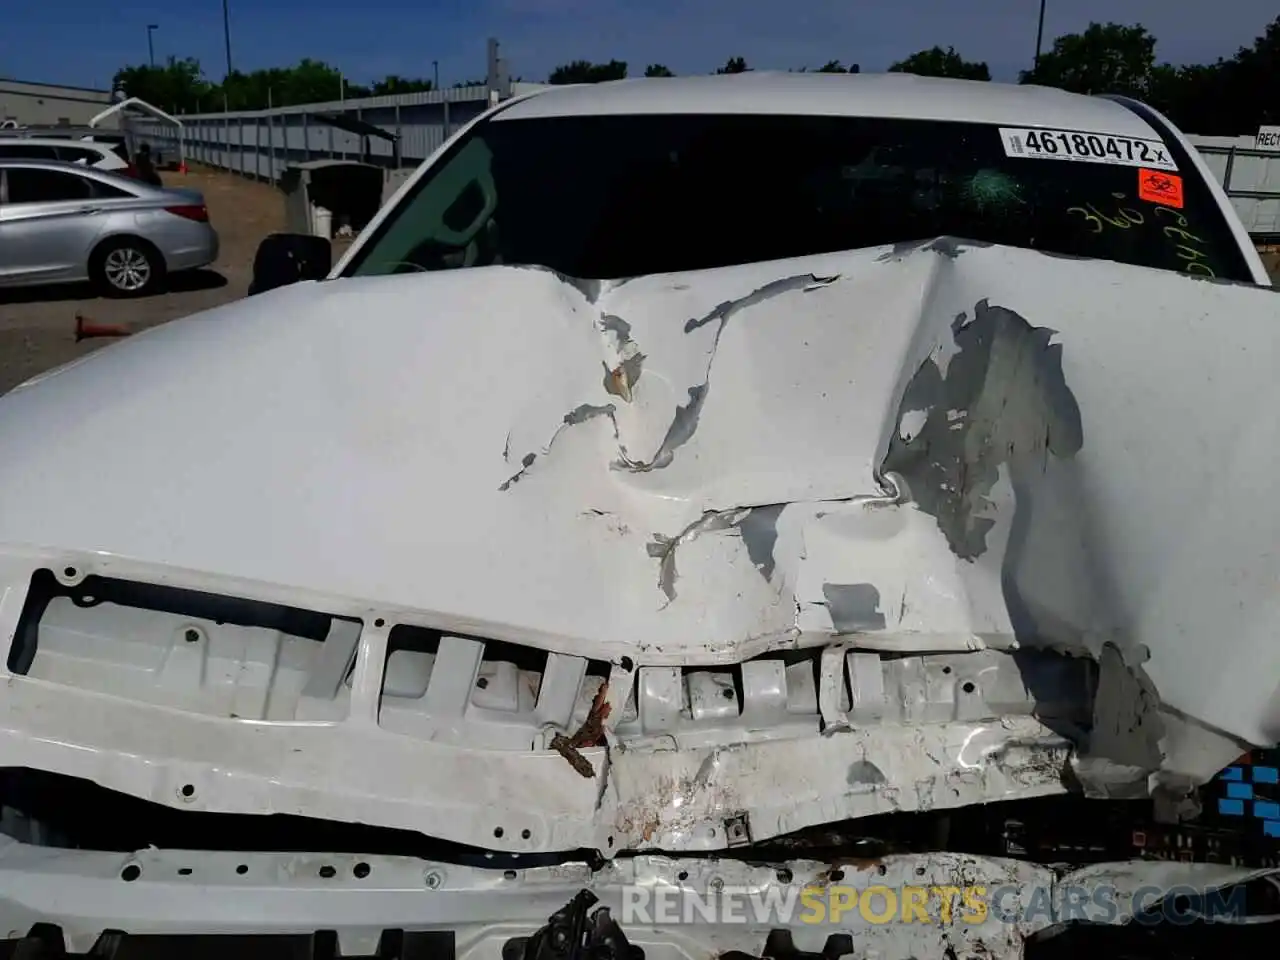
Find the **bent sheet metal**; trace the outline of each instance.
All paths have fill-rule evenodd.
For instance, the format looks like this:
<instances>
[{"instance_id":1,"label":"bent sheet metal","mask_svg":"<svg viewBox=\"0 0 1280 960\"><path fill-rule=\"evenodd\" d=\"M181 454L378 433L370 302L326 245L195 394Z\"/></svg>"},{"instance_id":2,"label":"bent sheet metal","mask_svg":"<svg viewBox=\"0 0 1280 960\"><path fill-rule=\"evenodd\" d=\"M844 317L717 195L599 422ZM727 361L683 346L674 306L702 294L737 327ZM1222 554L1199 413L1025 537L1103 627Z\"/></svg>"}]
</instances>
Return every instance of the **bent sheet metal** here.
<instances>
[{"instance_id":1,"label":"bent sheet metal","mask_svg":"<svg viewBox=\"0 0 1280 960\"><path fill-rule=\"evenodd\" d=\"M298 285L141 333L0 399L0 566L5 634L29 637L0 710L0 732L15 763L81 776L170 805L254 813L277 811L403 827L500 850L716 849L862 813L961 805L1064 791L1067 779L1094 796L1181 795L1253 745L1275 742L1278 719L1272 631L1280 513L1266 506L1280 453L1272 365L1280 350L1279 301L1270 290L1203 282L1171 273L949 240L619 282L583 282L515 266ZM138 670L102 605L51 602L45 614L64 631L19 631L32 571L40 567L72 593L90 575L161 584L350 617L349 661L328 662L332 683L308 683L324 658L268 659L269 669L211 674L181 637L190 628L250 649L233 624L152 621L156 661ZM526 680L533 706L476 705L484 645L497 641L551 654ZM549 748L552 734L577 730L607 677L606 746L582 747L590 778ZM392 629L405 623L443 635L436 652L398 656ZM214 683L256 703L250 720L209 693ZM74 628L99 640L70 657L57 644Z\"/></svg>"}]
</instances>

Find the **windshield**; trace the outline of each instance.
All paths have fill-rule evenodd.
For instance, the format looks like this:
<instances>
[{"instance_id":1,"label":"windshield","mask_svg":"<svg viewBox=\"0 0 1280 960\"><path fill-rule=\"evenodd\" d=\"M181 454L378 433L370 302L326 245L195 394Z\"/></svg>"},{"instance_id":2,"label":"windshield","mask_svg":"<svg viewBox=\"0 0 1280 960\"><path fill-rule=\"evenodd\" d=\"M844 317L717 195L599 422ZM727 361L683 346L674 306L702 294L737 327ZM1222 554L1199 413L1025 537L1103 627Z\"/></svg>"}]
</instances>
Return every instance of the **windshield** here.
<instances>
[{"instance_id":1,"label":"windshield","mask_svg":"<svg viewBox=\"0 0 1280 960\"><path fill-rule=\"evenodd\" d=\"M601 279L694 270L925 239L945 235L1249 282L1250 270L1216 202L1180 149L1168 148L1180 171L1170 178L1168 172L1126 165L1108 137L1098 162L1008 155L999 126L901 119L740 115L638 115L503 120L499 113L452 147L358 252L344 274L362 276L502 263L543 265L573 277ZM1148 179L1163 176L1164 199L1157 203ZM1081 135L1086 148L1097 136Z\"/></svg>"}]
</instances>

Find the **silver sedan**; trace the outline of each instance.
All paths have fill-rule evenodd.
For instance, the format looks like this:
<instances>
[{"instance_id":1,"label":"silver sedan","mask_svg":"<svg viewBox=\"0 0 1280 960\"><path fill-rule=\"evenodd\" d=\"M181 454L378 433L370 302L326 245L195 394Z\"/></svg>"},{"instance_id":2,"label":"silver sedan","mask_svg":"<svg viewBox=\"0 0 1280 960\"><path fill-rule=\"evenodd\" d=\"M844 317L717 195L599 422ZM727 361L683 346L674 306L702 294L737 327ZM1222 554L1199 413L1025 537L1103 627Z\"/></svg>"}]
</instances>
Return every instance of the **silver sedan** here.
<instances>
[{"instance_id":1,"label":"silver sedan","mask_svg":"<svg viewBox=\"0 0 1280 960\"><path fill-rule=\"evenodd\" d=\"M169 273L203 267L217 260L219 237L210 222L202 193L192 190L153 187L126 176L59 161L0 159L0 288L90 280L109 296L138 296L158 290Z\"/></svg>"}]
</instances>

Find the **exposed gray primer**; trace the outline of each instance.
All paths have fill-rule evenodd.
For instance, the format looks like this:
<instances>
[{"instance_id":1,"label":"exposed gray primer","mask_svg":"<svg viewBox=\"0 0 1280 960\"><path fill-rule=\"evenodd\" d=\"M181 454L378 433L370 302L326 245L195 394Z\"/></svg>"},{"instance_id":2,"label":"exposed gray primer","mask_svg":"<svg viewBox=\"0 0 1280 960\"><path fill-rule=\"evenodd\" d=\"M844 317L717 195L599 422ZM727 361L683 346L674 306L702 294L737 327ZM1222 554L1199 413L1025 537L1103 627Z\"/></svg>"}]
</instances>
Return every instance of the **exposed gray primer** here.
<instances>
[{"instance_id":1,"label":"exposed gray primer","mask_svg":"<svg viewBox=\"0 0 1280 960\"><path fill-rule=\"evenodd\" d=\"M630 324L622 318L612 314L602 313L599 320L599 326L602 331L614 334L620 343L632 342Z\"/></svg>"},{"instance_id":2,"label":"exposed gray primer","mask_svg":"<svg viewBox=\"0 0 1280 960\"><path fill-rule=\"evenodd\" d=\"M530 452L523 457L521 463L521 469L514 474L500 485L499 490L504 492L519 481L536 460L537 454Z\"/></svg>"},{"instance_id":3,"label":"exposed gray primer","mask_svg":"<svg viewBox=\"0 0 1280 960\"><path fill-rule=\"evenodd\" d=\"M722 334L730 318L738 312L793 290L808 290L828 285L839 279L838 275L823 278L812 274L803 274L772 281L737 299L721 303L705 316L688 320L683 330L687 334L718 320L718 324L702 382L688 387L688 403L678 407L658 450L649 461L634 461L624 456L614 463L615 468L637 473L642 473L665 468L673 461L676 450L692 438L698 427L700 415L709 391L711 371Z\"/></svg>"},{"instance_id":4,"label":"exposed gray primer","mask_svg":"<svg viewBox=\"0 0 1280 960\"><path fill-rule=\"evenodd\" d=\"M743 297L723 302L703 317L691 319L685 323L684 332L690 333L714 321L719 321L715 342L717 344L727 322L734 314L779 295L794 290L825 286L839 279L838 275L819 277L813 274L802 274L770 281Z\"/></svg>"},{"instance_id":5,"label":"exposed gray primer","mask_svg":"<svg viewBox=\"0 0 1280 960\"><path fill-rule=\"evenodd\" d=\"M865 760L860 760L852 763L848 769L846 779L848 786L856 788L873 788L883 785L887 782L883 772L872 762Z\"/></svg>"},{"instance_id":6,"label":"exposed gray primer","mask_svg":"<svg viewBox=\"0 0 1280 960\"><path fill-rule=\"evenodd\" d=\"M564 429L603 416L607 417L612 421L615 439L619 434L616 418L616 407L611 404L601 405L581 404L564 415L561 423L542 452L543 456L549 453L555 441ZM538 455L532 452L523 456L521 469L500 485L499 490L504 492L521 479L534 463Z\"/></svg>"},{"instance_id":7,"label":"exposed gray primer","mask_svg":"<svg viewBox=\"0 0 1280 960\"><path fill-rule=\"evenodd\" d=\"M766 580L771 580L775 568L774 549L777 538L777 523L785 504L753 507L738 523L738 528L751 561Z\"/></svg>"},{"instance_id":8,"label":"exposed gray primer","mask_svg":"<svg viewBox=\"0 0 1280 960\"><path fill-rule=\"evenodd\" d=\"M917 250L930 250L954 260L967 248L983 248L993 246L992 242L944 236L926 240L902 241L895 243L889 251L877 257L877 262L899 261Z\"/></svg>"},{"instance_id":9,"label":"exposed gray primer","mask_svg":"<svg viewBox=\"0 0 1280 960\"><path fill-rule=\"evenodd\" d=\"M967 323L962 313L951 328L957 353L948 360L945 378L933 356L922 364L906 388L895 419L898 425L909 410L927 410L927 421L911 439L905 441L896 425L880 472L900 474L918 508L935 517L954 554L972 561L986 551L986 535L995 522L981 514L990 506L987 497L1005 463L1015 473L1043 469L1047 455L1070 459L1083 444L1081 410L1062 373L1062 346L1050 342L1056 331L1032 326L1014 311L982 301L976 305L974 319Z\"/></svg>"},{"instance_id":10,"label":"exposed gray primer","mask_svg":"<svg viewBox=\"0 0 1280 960\"><path fill-rule=\"evenodd\" d=\"M537 271L551 274L564 283L579 291L593 305L597 302L604 288L604 282L600 280L576 278L562 273L552 268L537 264L508 264L511 268Z\"/></svg>"},{"instance_id":11,"label":"exposed gray primer","mask_svg":"<svg viewBox=\"0 0 1280 960\"><path fill-rule=\"evenodd\" d=\"M1147 658L1146 649L1141 647L1127 660L1115 644L1106 643L1098 658L1099 671L1094 700L1093 718L1087 744L1071 765L1088 797L1118 799L1145 797L1148 791L1148 774L1161 766L1164 757L1159 743L1166 733L1160 714L1159 697L1141 662Z\"/></svg>"},{"instance_id":12,"label":"exposed gray primer","mask_svg":"<svg viewBox=\"0 0 1280 960\"><path fill-rule=\"evenodd\" d=\"M823 583L824 600L836 634L843 634L881 630L886 628L886 618L880 608L881 598L878 589L870 583L844 584Z\"/></svg>"},{"instance_id":13,"label":"exposed gray primer","mask_svg":"<svg viewBox=\"0 0 1280 960\"><path fill-rule=\"evenodd\" d=\"M673 461L675 451L689 441L696 431L701 410L709 388L709 381L688 388L688 403L678 406L658 451L652 460L645 462L633 461L621 455L612 465L614 469L626 470L635 473L642 473L667 467Z\"/></svg>"},{"instance_id":14,"label":"exposed gray primer","mask_svg":"<svg viewBox=\"0 0 1280 960\"><path fill-rule=\"evenodd\" d=\"M645 546L649 557L659 559L658 586L667 598L668 603L677 598L676 583L678 577L676 562L676 551L681 544L688 542L707 532L727 530L735 526L749 510L735 509L724 511L708 511L673 537L658 533L653 533L653 539Z\"/></svg>"}]
</instances>

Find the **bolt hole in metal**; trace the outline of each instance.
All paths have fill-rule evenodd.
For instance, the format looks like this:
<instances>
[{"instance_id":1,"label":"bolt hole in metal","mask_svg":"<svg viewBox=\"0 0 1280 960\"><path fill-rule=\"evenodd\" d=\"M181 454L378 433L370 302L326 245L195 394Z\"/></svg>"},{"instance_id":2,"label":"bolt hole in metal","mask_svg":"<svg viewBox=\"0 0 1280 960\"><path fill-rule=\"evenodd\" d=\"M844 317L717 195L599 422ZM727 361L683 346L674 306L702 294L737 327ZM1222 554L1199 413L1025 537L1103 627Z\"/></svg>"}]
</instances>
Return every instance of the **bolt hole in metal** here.
<instances>
[{"instance_id":1,"label":"bolt hole in metal","mask_svg":"<svg viewBox=\"0 0 1280 960\"><path fill-rule=\"evenodd\" d=\"M504 834L504 830L501 826L494 828L493 834L495 838L502 838Z\"/></svg>"},{"instance_id":2,"label":"bolt hole in metal","mask_svg":"<svg viewBox=\"0 0 1280 960\"><path fill-rule=\"evenodd\" d=\"M966 681L966 682L962 684L962 691L967 694L970 694L974 692L976 688L974 683L970 681Z\"/></svg>"},{"instance_id":3,"label":"bolt hole in metal","mask_svg":"<svg viewBox=\"0 0 1280 960\"><path fill-rule=\"evenodd\" d=\"M337 872L333 866L329 865L324 865L319 868L318 874L322 878L329 879L335 877Z\"/></svg>"},{"instance_id":4,"label":"bolt hole in metal","mask_svg":"<svg viewBox=\"0 0 1280 960\"><path fill-rule=\"evenodd\" d=\"M942 669L943 673L948 675L952 673L952 667L948 666L944 666Z\"/></svg>"},{"instance_id":5,"label":"bolt hole in metal","mask_svg":"<svg viewBox=\"0 0 1280 960\"><path fill-rule=\"evenodd\" d=\"M183 867L178 869L178 874L182 876L190 876L193 872L192 868L187 867Z\"/></svg>"},{"instance_id":6,"label":"bolt hole in metal","mask_svg":"<svg viewBox=\"0 0 1280 960\"><path fill-rule=\"evenodd\" d=\"M527 840L531 838L531 831L528 829L523 829L521 832L521 838Z\"/></svg>"},{"instance_id":7,"label":"bolt hole in metal","mask_svg":"<svg viewBox=\"0 0 1280 960\"><path fill-rule=\"evenodd\" d=\"M623 656L620 661L620 665L623 670L627 672L632 672L634 668L634 662L629 656Z\"/></svg>"},{"instance_id":8,"label":"bolt hole in metal","mask_svg":"<svg viewBox=\"0 0 1280 960\"><path fill-rule=\"evenodd\" d=\"M114 288L125 291L141 290L151 278L151 266L145 255L137 249L126 247L120 247L110 251L105 259L103 267L105 275Z\"/></svg>"},{"instance_id":9,"label":"bolt hole in metal","mask_svg":"<svg viewBox=\"0 0 1280 960\"><path fill-rule=\"evenodd\" d=\"M505 880L515 880L517 877L517 872L514 870L504 870L503 876Z\"/></svg>"},{"instance_id":10,"label":"bolt hole in metal","mask_svg":"<svg viewBox=\"0 0 1280 960\"><path fill-rule=\"evenodd\" d=\"M481 677L476 680L476 684L477 688L482 689L486 689L488 685L488 681L486 677Z\"/></svg>"},{"instance_id":11,"label":"bolt hole in metal","mask_svg":"<svg viewBox=\"0 0 1280 960\"><path fill-rule=\"evenodd\" d=\"M681 870L677 875L677 879L682 882L687 881L689 876L688 871Z\"/></svg>"},{"instance_id":12,"label":"bolt hole in metal","mask_svg":"<svg viewBox=\"0 0 1280 960\"><path fill-rule=\"evenodd\" d=\"M184 638L186 642L191 643L198 642L200 638L200 634L198 630L192 629L187 629L184 633Z\"/></svg>"},{"instance_id":13,"label":"bolt hole in metal","mask_svg":"<svg viewBox=\"0 0 1280 960\"><path fill-rule=\"evenodd\" d=\"M788 869L784 868L776 871L776 877L779 883L786 884L790 884L793 879L793 873Z\"/></svg>"},{"instance_id":14,"label":"bolt hole in metal","mask_svg":"<svg viewBox=\"0 0 1280 960\"><path fill-rule=\"evenodd\" d=\"M180 793L183 798L189 799L195 796L196 790L193 784L184 784L180 789Z\"/></svg>"},{"instance_id":15,"label":"bolt hole in metal","mask_svg":"<svg viewBox=\"0 0 1280 960\"><path fill-rule=\"evenodd\" d=\"M245 864L239 864L236 868L235 872L239 875L247 874L249 867Z\"/></svg>"},{"instance_id":16,"label":"bolt hole in metal","mask_svg":"<svg viewBox=\"0 0 1280 960\"><path fill-rule=\"evenodd\" d=\"M357 879L363 879L368 877L371 872L371 868L369 864L362 861L354 865L353 874Z\"/></svg>"},{"instance_id":17,"label":"bolt hole in metal","mask_svg":"<svg viewBox=\"0 0 1280 960\"><path fill-rule=\"evenodd\" d=\"M837 883L844 880L845 874L843 870L836 869L829 872L829 881Z\"/></svg>"},{"instance_id":18,"label":"bolt hole in metal","mask_svg":"<svg viewBox=\"0 0 1280 960\"><path fill-rule=\"evenodd\" d=\"M77 575L78 571L75 567L67 566L63 572L65 577L69 579L74 579Z\"/></svg>"},{"instance_id":19,"label":"bolt hole in metal","mask_svg":"<svg viewBox=\"0 0 1280 960\"><path fill-rule=\"evenodd\" d=\"M385 618L376 618L373 625L377 628L381 628L385 626Z\"/></svg>"},{"instance_id":20,"label":"bolt hole in metal","mask_svg":"<svg viewBox=\"0 0 1280 960\"><path fill-rule=\"evenodd\" d=\"M121 871L121 879L127 882L132 882L138 879L141 875L141 868L135 864L129 864Z\"/></svg>"},{"instance_id":21,"label":"bolt hole in metal","mask_svg":"<svg viewBox=\"0 0 1280 960\"><path fill-rule=\"evenodd\" d=\"M724 699L734 699L735 693L733 689L727 687L722 690L722 695Z\"/></svg>"}]
</instances>

